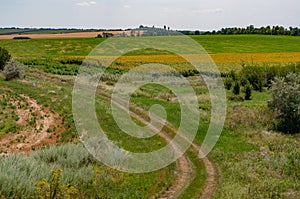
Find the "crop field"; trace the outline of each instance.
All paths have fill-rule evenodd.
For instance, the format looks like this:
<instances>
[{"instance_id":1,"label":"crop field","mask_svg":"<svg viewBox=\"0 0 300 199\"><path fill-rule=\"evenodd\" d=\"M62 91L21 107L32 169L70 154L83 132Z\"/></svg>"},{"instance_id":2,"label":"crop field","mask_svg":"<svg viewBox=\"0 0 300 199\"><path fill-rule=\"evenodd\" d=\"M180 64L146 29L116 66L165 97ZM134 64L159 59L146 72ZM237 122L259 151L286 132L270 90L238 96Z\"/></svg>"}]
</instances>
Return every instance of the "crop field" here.
<instances>
[{"instance_id":1,"label":"crop field","mask_svg":"<svg viewBox=\"0 0 300 199\"><path fill-rule=\"evenodd\" d=\"M215 36L192 36L193 39L201 45L209 54L218 67L221 72L228 72L231 70L239 70L242 64L253 63L263 65L273 65L280 64L295 63L300 61L300 38L296 37L251 35ZM0 40L0 46L7 48L16 59L33 59L40 58L56 60L66 60L71 59L80 60L84 60L92 50L105 39L87 38L77 38L69 39L65 39L36 39L16 41L14 40ZM124 56L120 59L121 63L114 67L121 69L128 69L128 65L149 61L156 63L162 60L166 62L184 62L186 61L176 59L171 55L166 53L158 54L154 52L141 52L136 54L132 54L128 56Z\"/></svg>"},{"instance_id":2,"label":"crop field","mask_svg":"<svg viewBox=\"0 0 300 199\"><path fill-rule=\"evenodd\" d=\"M228 86L226 80L244 75L246 66L266 74L256 90L252 87L251 100L244 100L246 84L241 85L239 97L233 94L233 82L229 82L230 88L226 90L227 113L224 128L217 144L207 158L199 158L199 148L204 140L211 121L211 108L210 93L204 80L206 76L193 72L194 68L183 58L166 51L155 49L147 49L135 50L117 58L102 76L95 93L95 113L97 120L107 136L116 146L135 153L146 153L160 149L167 145L175 136L181 120L181 105L175 94L168 88L155 84L143 85L132 93L130 100L128 113L135 124L142 127L148 126L151 131L150 111L153 105L160 105L165 109L166 115L164 126L160 132L149 138L140 139L123 132L115 120L112 108L112 92L122 74L139 65L149 63L158 63L170 65L186 77L196 95L201 116L195 140L185 154L172 164L159 170L141 174L121 172L119 167L111 168L94 158L85 148L82 136L77 133L72 110L72 97L75 79L84 60L95 47L105 40L101 38L50 38L23 40L0 40L0 46L8 50L12 57L24 66L26 73L24 80L5 81L4 72L0 74L0 198L176 198L211 198L215 199L264 198L285 198L298 199L300 195L300 134L289 135L271 130L272 114L268 108L268 101L273 97L269 88L268 69L283 72L300 72L300 37L251 35L206 36L190 36L204 48L225 76L224 83ZM115 103L116 108L124 111L122 105ZM117 158L119 154L109 154L110 157ZM186 54L192 58L194 54ZM203 61L208 61L205 55ZM157 71L163 74L167 71Z\"/></svg>"}]
</instances>

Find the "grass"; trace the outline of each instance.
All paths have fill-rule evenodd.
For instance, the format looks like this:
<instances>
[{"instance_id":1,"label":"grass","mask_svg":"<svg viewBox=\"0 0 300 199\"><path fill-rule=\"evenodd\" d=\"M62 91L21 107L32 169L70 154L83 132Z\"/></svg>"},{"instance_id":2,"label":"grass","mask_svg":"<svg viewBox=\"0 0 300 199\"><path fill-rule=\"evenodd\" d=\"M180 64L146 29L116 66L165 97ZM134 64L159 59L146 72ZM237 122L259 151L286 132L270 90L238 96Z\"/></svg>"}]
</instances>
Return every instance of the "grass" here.
<instances>
[{"instance_id":1,"label":"grass","mask_svg":"<svg viewBox=\"0 0 300 199\"><path fill-rule=\"evenodd\" d=\"M217 144L209 156L217 166L219 170L218 186L217 191L213 198L297 198L299 195L299 158L299 136L290 136L268 131L270 115L266 107L267 101L270 97L269 92L254 92L251 101L237 102L228 102L228 115L226 121L225 127ZM152 99L158 95L168 91L161 89L159 92L159 86L152 85L150 88L142 88L143 92L139 92L140 95L132 97L132 101L148 109L151 104L159 103L165 107L167 111L171 111L175 112L176 102L166 103L164 99ZM201 192L201 181L193 181L192 183L183 194L180 198L192 198L197 193ZM200 145L203 140L208 127L209 115L206 115L200 125L195 141ZM200 101L201 107L205 107L202 103L207 103L205 97L206 93L204 87L206 86L193 83L193 85ZM168 121L177 126L179 121L177 118L181 116L171 113L168 117ZM193 160L193 155L188 152L190 158ZM201 172L195 175L201 175Z\"/></svg>"},{"instance_id":2,"label":"grass","mask_svg":"<svg viewBox=\"0 0 300 199\"><path fill-rule=\"evenodd\" d=\"M25 94L31 98L37 100L38 104L43 105L44 108L49 108L52 112L57 113L62 117L62 123L65 127L65 131L61 132L61 138L58 143L64 144L72 142L72 145L46 147L45 149L35 148L36 152L27 156L21 155L13 155L7 158L1 158L0 163L0 195L9 198L34 197L36 191L34 183L44 184L51 183L51 174L50 170L63 170L61 178L61 185L70 184L79 190L80 195L73 196L73 198L80 198L84 197L91 198L148 198L159 193L168 187L174 178L175 163L161 170L145 174L127 174L109 169L100 163L95 161L80 144L75 145L78 142L77 135L73 120L71 105L71 94L73 83L73 78L69 77L49 75L38 70L28 69L26 79L22 81L5 81L0 77L0 94L5 94L20 100L20 95ZM156 136L152 138L143 140L134 139L119 130L109 112L109 103L101 98L97 97L97 112L100 123L110 139L125 149L137 152L147 152L152 150L161 148L165 142L160 137ZM8 101L7 95L4 101L1 100L0 109L10 112L7 107ZM9 122L14 121L10 119L14 115L8 114L8 118L4 120L4 124L5 130L8 123L12 126ZM53 127L48 131L49 135L53 133ZM91 183L96 179L96 184Z\"/></svg>"},{"instance_id":3,"label":"grass","mask_svg":"<svg viewBox=\"0 0 300 199\"><path fill-rule=\"evenodd\" d=\"M271 53L294 52L300 52L300 37L276 36L252 35L216 35L212 36L206 35L204 36L192 36L190 37L203 46L209 54L230 53ZM17 40L0 40L0 46L6 48L13 56L28 57L46 57L81 56L87 56L91 50L101 43L104 39L90 38L82 39L36 39L16 41ZM157 51L150 53L148 49L148 53L142 53L142 55L149 55L157 54Z\"/></svg>"},{"instance_id":4,"label":"grass","mask_svg":"<svg viewBox=\"0 0 300 199\"><path fill-rule=\"evenodd\" d=\"M209 156L219 169L218 187L214 198L296 198L300 195L299 161L300 157L299 135L291 136L268 131L270 116L266 107L267 101L271 95L267 92L253 92L252 101L234 102L228 102L228 113L225 126L219 141ZM0 165L0 196L4 195L9 198L15 198L35 194L33 182L40 182L44 178L49 181L51 174L50 169L63 169L61 184L70 183L89 197L96 198L147 198L157 194L174 180L175 164L161 170L147 174L125 174L111 170L84 155L79 145L67 145L71 150L67 150L62 147L52 147L27 156L18 155L7 158L1 158ZM60 143L77 142L77 135L71 110L71 94L74 77L60 75L74 75L74 69L80 65L64 61L69 60L82 60L96 46L103 40L99 39L33 39L24 41L6 40L0 40L0 46L7 48L14 56L29 64L28 72L25 80L7 82L0 78L0 95L11 92L13 97L25 94L34 99L45 108L59 114L66 129L61 136ZM247 35L221 36L192 36L216 59L220 59L219 63L223 71L227 70L227 66L235 69L241 60L242 54L254 56L277 55L286 55L283 59L290 63L289 56L300 52L299 37ZM96 111L100 122L109 137L119 146L131 151L140 152L147 152L161 148L166 143L157 136L147 139L135 139L121 132L113 120L108 102L97 95L96 102L97 107ZM160 104L165 107L168 114L167 120L177 128L180 123L180 107L173 94L167 89L154 84L141 87L132 97L130 101L143 107L148 110L153 104ZM195 142L201 144L207 131L210 119L210 106L208 92L203 82L189 78L199 99L199 106L201 114L201 120ZM203 163L198 161L193 152L189 150L187 154L194 164L196 171L195 178L180 198L191 198L202 191L205 181ZM0 130L2 135L6 134L7 128L14 127L14 114L10 114L13 107L8 105L8 100L2 97L0 106L1 114ZM167 53L149 49L143 52L131 52L127 56L137 57L143 54L163 56ZM112 86L118 76L109 74L106 79ZM228 66L221 61L226 60L233 57ZM96 178L97 188L90 181ZM39 70L54 73L59 75L50 75ZM103 178L96 174L97 169ZM297 61L297 56L291 61ZM265 60L272 58L266 56ZM101 184L102 180L106 182Z\"/></svg>"},{"instance_id":5,"label":"grass","mask_svg":"<svg viewBox=\"0 0 300 199\"><path fill-rule=\"evenodd\" d=\"M83 39L41 39L21 40L15 41L17 40L0 40L0 46L5 48L15 57L34 57L39 58L43 57L48 58L55 58L67 56L82 56L84 57L88 55L91 50L101 43L105 39L91 38L87 38Z\"/></svg>"},{"instance_id":6,"label":"grass","mask_svg":"<svg viewBox=\"0 0 300 199\"><path fill-rule=\"evenodd\" d=\"M203 36L191 36L193 39L203 46L209 54L228 53L270 53L293 52L300 52L300 46L299 48L300 41L300 37L277 36L255 35L214 35L212 36L208 35Z\"/></svg>"},{"instance_id":7,"label":"grass","mask_svg":"<svg viewBox=\"0 0 300 199\"><path fill-rule=\"evenodd\" d=\"M45 182L51 182L51 170L63 170L61 179L58 183L70 186L74 186L78 191L77 195L73 195L72 198L147 198L160 192L163 187L167 186L168 182L172 180L172 176L166 168L160 171L146 174L130 174L122 173L99 164L94 159L81 144L69 144L62 146L52 147L33 153L28 156L18 155L14 155L7 158L0 158L0 195L10 198L31 198L38 197L36 190L36 184L45 184Z\"/></svg>"},{"instance_id":8,"label":"grass","mask_svg":"<svg viewBox=\"0 0 300 199\"><path fill-rule=\"evenodd\" d=\"M224 132L217 147L211 155L218 165L221 171L219 185L217 192L214 198L297 198L299 195L299 183L297 161L297 157L299 152L298 141L293 137L275 133L267 133L263 131L244 131L240 130L233 133ZM241 142L237 142L239 138Z\"/></svg>"},{"instance_id":9,"label":"grass","mask_svg":"<svg viewBox=\"0 0 300 199\"><path fill-rule=\"evenodd\" d=\"M50 111L57 113L63 118L63 124L65 127L65 131L61 132L61 138L58 142L68 142L72 140L77 137L77 134L73 122L73 117L71 111L71 94L72 88L68 86L63 87L61 86L62 80L58 78L56 83L52 81L44 81L45 75L43 78L41 72L29 70L31 72L27 73L27 78L25 82L10 81L10 82L0 79L0 84L1 88L10 89L14 96L19 96L23 93L33 99L36 99L38 104L43 105L43 108L50 107ZM53 94L49 93L51 90Z\"/></svg>"},{"instance_id":10,"label":"grass","mask_svg":"<svg viewBox=\"0 0 300 199\"><path fill-rule=\"evenodd\" d=\"M291 62L300 62L300 37L253 35L205 35L203 36L192 36L190 37L203 46L210 55L219 68L221 72L228 72L233 69L241 69L241 63L270 64L285 64ZM69 59L82 60L98 45L106 39L89 38L83 39L49 39L13 40L0 40L0 46L6 48L15 58L22 59L40 59L40 58L56 60L60 61ZM141 64L148 60L161 63L165 63L174 62L174 58L167 52L150 49L146 49L141 51L131 52L127 54L116 63L112 68L129 69L137 64ZM184 67L187 71L189 68L182 60L175 58L179 66L173 64L176 69L180 71Z\"/></svg>"}]
</instances>

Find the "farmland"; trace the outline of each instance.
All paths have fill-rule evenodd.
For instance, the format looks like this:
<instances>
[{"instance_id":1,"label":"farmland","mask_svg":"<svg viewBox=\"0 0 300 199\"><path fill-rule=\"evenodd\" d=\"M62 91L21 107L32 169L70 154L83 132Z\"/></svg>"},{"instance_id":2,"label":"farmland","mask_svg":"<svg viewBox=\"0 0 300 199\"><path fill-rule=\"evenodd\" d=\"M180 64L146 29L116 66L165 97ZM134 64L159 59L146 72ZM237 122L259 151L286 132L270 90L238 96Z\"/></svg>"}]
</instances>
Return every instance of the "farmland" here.
<instances>
[{"instance_id":1,"label":"farmland","mask_svg":"<svg viewBox=\"0 0 300 199\"><path fill-rule=\"evenodd\" d=\"M300 61L300 56L299 37L273 36L252 35L212 36L206 35L204 36L191 36L194 40L201 44L204 49L209 53L221 72L227 72L240 69L242 63L252 63L264 65L284 64L292 62L293 63ZM15 58L20 59L32 59L39 58L57 60L62 60L75 59L84 60L87 55L98 45L105 39L87 38L83 39L79 38L75 39L36 39L16 41L14 40L0 40L0 45L3 47L8 49ZM122 57L123 62L140 62L143 60L150 60L156 62L160 60L173 60L172 56L166 54L156 55L147 53L142 56L137 54L133 59L132 55ZM122 69L122 63L119 67Z\"/></svg>"},{"instance_id":2,"label":"farmland","mask_svg":"<svg viewBox=\"0 0 300 199\"><path fill-rule=\"evenodd\" d=\"M97 161L85 150L76 131L72 111L72 93L75 77L83 61L90 52L105 39L97 38L75 38L59 39L4 40L0 40L0 46L6 48L14 58L26 66L26 78L22 80L5 81L0 76L0 108L1 112L0 135L1 142L0 175L0 197L8 198L37 197L46 197L52 194L51 186L56 185L61 198L69 197L78 198L161 198L176 195L176 191L180 192L178 198L200 198L202 194L215 198L299 198L300 192L300 162L299 135L287 135L269 130L270 114L266 102L272 97L266 85L262 88L264 92L253 91L251 101L240 101L228 100L228 110L224 129L218 143L207 159L199 160L196 149L203 141L210 122L211 106L208 88L202 78L197 75L187 77L197 96L201 118L194 144L179 161L157 171L141 174L124 173L108 167ZM153 84L145 85L134 92L130 100L131 117L139 126L147 126L149 120L148 111L152 105L158 104L164 107L168 116L166 120L168 124L162 131L166 137L158 135L144 139L135 138L122 132L113 118L110 97L113 88L122 73L142 63L161 63L173 65L180 72L191 70L190 65L182 58L168 52L155 49L144 49L131 52L117 59L98 86L95 103L98 121L110 140L124 149L138 153L145 153L162 148L175 136L173 128L180 126L180 105L173 92L166 88ZM191 36L195 41L201 44L215 62L221 72L226 74L233 70L238 73L244 65L255 65L266 68L274 66L281 67L291 63L295 64L300 61L300 37L249 35L227 36L206 36ZM184 180L182 171L186 171L188 179ZM228 89L227 96L233 95ZM36 137L42 138L35 142Z\"/></svg>"}]
</instances>

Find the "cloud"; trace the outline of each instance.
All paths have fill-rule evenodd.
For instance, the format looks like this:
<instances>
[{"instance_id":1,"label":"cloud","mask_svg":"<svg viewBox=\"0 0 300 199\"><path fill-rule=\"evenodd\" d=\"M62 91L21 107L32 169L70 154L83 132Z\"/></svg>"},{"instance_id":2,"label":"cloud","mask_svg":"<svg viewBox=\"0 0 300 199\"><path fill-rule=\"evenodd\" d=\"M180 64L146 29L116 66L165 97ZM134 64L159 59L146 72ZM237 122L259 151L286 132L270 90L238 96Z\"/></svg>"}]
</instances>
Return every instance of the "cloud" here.
<instances>
[{"instance_id":1,"label":"cloud","mask_svg":"<svg viewBox=\"0 0 300 199\"><path fill-rule=\"evenodd\" d=\"M199 10L195 10L191 11L194 13L205 14L215 13L218 14L223 13L224 10L221 8L217 8L213 9L207 9Z\"/></svg>"},{"instance_id":2,"label":"cloud","mask_svg":"<svg viewBox=\"0 0 300 199\"><path fill-rule=\"evenodd\" d=\"M123 7L127 9L130 9L131 7L131 5L124 5Z\"/></svg>"},{"instance_id":3,"label":"cloud","mask_svg":"<svg viewBox=\"0 0 300 199\"><path fill-rule=\"evenodd\" d=\"M95 5L98 3L94 1L88 1L90 2L85 1L83 2L76 3L77 6L90 6Z\"/></svg>"}]
</instances>

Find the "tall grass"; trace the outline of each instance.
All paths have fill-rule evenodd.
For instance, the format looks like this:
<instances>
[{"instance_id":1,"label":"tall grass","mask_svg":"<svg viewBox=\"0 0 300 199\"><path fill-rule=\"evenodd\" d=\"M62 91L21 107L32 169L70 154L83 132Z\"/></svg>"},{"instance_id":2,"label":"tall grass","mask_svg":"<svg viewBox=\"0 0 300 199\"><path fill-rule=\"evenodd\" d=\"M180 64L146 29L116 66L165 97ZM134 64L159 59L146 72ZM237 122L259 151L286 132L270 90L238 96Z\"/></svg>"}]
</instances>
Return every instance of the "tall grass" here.
<instances>
[{"instance_id":1,"label":"tall grass","mask_svg":"<svg viewBox=\"0 0 300 199\"><path fill-rule=\"evenodd\" d=\"M70 183L76 185L82 180L86 185L93 178L94 170L92 166L95 162L89 153L85 150L83 146L78 144L79 145L66 145L57 147L53 147L39 151L27 156L21 155L14 155L7 157L0 157L0 195L11 198L33 197L35 193L35 187L34 183L41 181L44 179L50 180L51 174L50 170L63 169L62 183Z\"/></svg>"},{"instance_id":2,"label":"tall grass","mask_svg":"<svg viewBox=\"0 0 300 199\"><path fill-rule=\"evenodd\" d=\"M128 174L120 172L104 166L94 160L94 159L81 144L68 144L60 146L52 147L43 150L37 151L30 155L15 155L0 158L0 196L7 198L35 198L41 196L37 184L45 187L45 184L49 184L53 183L53 171L58 171L62 170L61 178L58 183L61 187L72 186L79 192L71 197L78 198L147 198L158 193L166 187L167 187L173 178L168 169L164 169L159 171L146 174Z\"/></svg>"}]
</instances>

